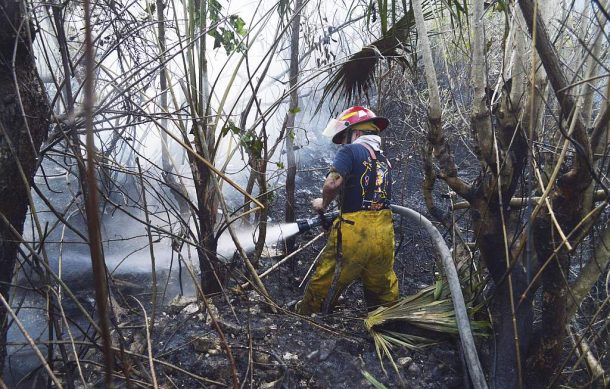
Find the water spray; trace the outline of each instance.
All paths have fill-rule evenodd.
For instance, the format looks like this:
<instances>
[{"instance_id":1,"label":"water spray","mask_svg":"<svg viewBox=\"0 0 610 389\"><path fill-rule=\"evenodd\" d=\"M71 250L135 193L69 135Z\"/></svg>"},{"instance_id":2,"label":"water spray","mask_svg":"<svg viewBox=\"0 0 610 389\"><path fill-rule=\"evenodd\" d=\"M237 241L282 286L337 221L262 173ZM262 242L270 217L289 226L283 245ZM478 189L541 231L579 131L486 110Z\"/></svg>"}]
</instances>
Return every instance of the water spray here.
<instances>
[{"instance_id":1,"label":"water spray","mask_svg":"<svg viewBox=\"0 0 610 389\"><path fill-rule=\"evenodd\" d=\"M325 229L329 229L332 223L339 215L340 211L337 210L305 219L299 219L292 223L285 223L274 225L269 225L267 229L267 245L272 246L276 243L307 231L322 225ZM228 225L226 225L218 231L216 236L217 242L217 250L221 257L229 258L232 257L235 247L232 237L228 234L224 233ZM257 229L255 228L238 229L236 232L237 237L244 251L248 252L254 250L257 237Z\"/></svg>"}]
</instances>

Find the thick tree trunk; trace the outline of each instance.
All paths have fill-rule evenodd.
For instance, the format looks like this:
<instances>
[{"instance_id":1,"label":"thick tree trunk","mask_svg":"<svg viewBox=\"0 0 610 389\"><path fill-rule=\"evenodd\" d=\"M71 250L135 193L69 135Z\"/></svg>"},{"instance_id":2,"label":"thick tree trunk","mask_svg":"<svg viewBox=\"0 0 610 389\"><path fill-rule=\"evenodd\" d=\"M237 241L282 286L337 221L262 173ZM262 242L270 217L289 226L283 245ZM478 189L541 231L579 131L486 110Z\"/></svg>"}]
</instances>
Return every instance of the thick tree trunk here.
<instances>
[{"instance_id":1,"label":"thick tree trunk","mask_svg":"<svg viewBox=\"0 0 610 389\"><path fill-rule=\"evenodd\" d=\"M446 222L446 218L441 209L435 205L433 191L437 173L434 168L432 160L433 155L439 163L439 176L443 178L452 189L463 195L459 189L454 189L460 182L457 178L457 170L451 150L442 130L442 111L440 102L439 89L433 59L432 52L424 19L421 0L413 2L414 17L418 34L418 49L422 55L427 86L429 93L429 99L427 116L428 120L427 136L429 144L424 156L424 165L425 177L423 185L423 193L425 202L429 212L439 221Z\"/></svg>"},{"instance_id":2,"label":"thick tree trunk","mask_svg":"<svg viewBox=\"0 0 610 389\"><path fill-rule=\"evenodd\" d=\"M578 150L568 172L560 176L556 182L556 188L550 197L552 210L562 231L571 231L578 221L581 214L584 194L592 179L589 169L592 164L592 150L590 141L576 103L570 94L570 89L557 54L548 35L545 25L533 1L519 0L519 4L531 35L535 37L535 46L546 71L550 83L554 90L564 117L574 113L572 143ZM569 267L569 254L565 251L565 247L558 251L556 257L552 256L561 242L556 229L551 220L550 210L544 210L536 219L534 229L537 255L541 264L550 260L549 266L544 271L542 278L543 288L543 310L540 334L534 347L530 347L530 359L532 370L536 372L531 383L534 386L547 385L557 366L557 362L561 354L567 321L566 307L567 301L567 271Z\"/></svg>"},{"instance_id":3,"label":"thick tree trunk","mask_svg":"<svg viewBox=\"0 0 610 389\"><path fill-rule=\"evenodd\" d=\"M568 300L568 277L570 262L570 256L565 247L559 249L562 239L554 226L548 211L544 210L538 217L534 226L534 238L538 260L541 266L548 261L548 265L542 274L542 315L540 328L534 344L530 347L529 360L531 375L528 380L531 387L545 387L551 380L560 360L568 322L567 306ZM552 206L555 217L558 223L564 231L570 231L577 225L582 207L583 191L567 191L559 186L558 190L552 196Z\"/></svg>"},{"instance_id":4,"label":"thick tree trunk","mask_svg":"<svg viewBox=\"0 0 610 389\"><path fill-rule=\"evenodd\" d=\"M164 181L169 187L173 189L171 192L178 207L181 218L186 222L188 218L190 210L189 204L186 200L187 191L182 182L176 178L175 169L170 153L167 133L168 129L168 90L166 62L166 43L165 18L164 11L166 7L164 0L156 0L157 14L157 21L160 69L159 70L159 83L160 89L159 104L163 115L160 121L161 127L160 131L161 139L161 155L163 172L162 174ZM180 229L179 236L186 234L187 225L183 225Z\"/></svg>"},{"instance_id":5,"label":"thick tree trunk","mask_svg":"<svg viewBox=\"0 0 610 389\"><path fill-rule=\"evenodd\" d=\"M262 253L265 247L267 232L267 221L269 213L269 205L268 196L264 195L260 199L265 206L265 208L261 209L257 214L257 220L258 218L257 226L258 232L253 255L252 256L252 261L255 266L258 266ZM257 182L259 189L259 193L262 194L267 192L266 169L266 164L268 160L264 155L263 158L256 160L257 168ZM262 149L267 150L266 141L264 141L265 145ZM265 137L264 133L262 137Z\"/></svg>"},{"instance_id":6,"label":"thick tree trunk","mask_svg":"<svg viewBox=\"0 0 610 389\"><path fill-rule=\"evenodd\" d=\"M527 278L523 268L519 262L507 273L509 265L520 258L514 258L509 247L511 240L509 233L511 217L509 203L515 191L527 157L527 144L520 132L516 134L517 124L515 118L519 103L504 99L502 109L498 112L502 118L498 129L492 126L490 109L486 92L487 84L485 62L483 18L483 0L476 0L473 5L473 42L472 79L474 91L471 125L473 136L476 141L476 150L481 166L481 174L470 202L477 244L480 249L482 259L489 271L495 284L494 298L491 306L494 322L494 330L496 338L495 363L492 380L496 388L510 388L521 387L523 375L523 352L529 340L532 317L531 307L529 303L517 307L518 298L527 286ZM510 89L507 82L504 86L504 95L510 95Z\"/></svg>"},{"instance_id":7,"label":"thick tree trunk","mask_svg":"<svg viewBox=\"0 0 610 389\"><path fill-rule=\"evenodd\" d=\"M198 210L197 210L199 242L197 249L201 275L201 286L204 294L220 292L225 278L217 254L217 242L215 238L215 228L217 219L218 199L217 185L212 181L217 179L214 172L200 160L189 156L193 170L194 181L197 197ZM192 91L191 102L196 103L194 115L198 117L199 123L195 124L193 128L195 151L213 164L215 155L215 138L214 127L210 122L211 113L207 61L206 55L207 49L205 34L198 39L197 46L199 50L198 54L199 70L196 77L192 77L191 84ZM198 28L202 31L206 31L207 27L208 10L206 1L196 2L199 7L200 18Z\"/></svg>"},{"instance_id":8,"label":"thick tree trunk","mask_svg":"<svg viewBox=\"0 0 610 389\"><path fill-rule=\"evenodd\" d=\"M31 43L32 36L28 28L23 28L23 18L22 3L13 1L2 1L0 5L0 89L2 93L0 100L0 212L11 224L21 235L28 206L28 194L37 166L40 147L48 132L50 111L44 90L39 80L35 66ZM19 243L6 224L0 221L0 293L9 301L10 285L14 271ZM0 306L0 375L3 368L6 351L7 311ZM21 36L17 36L16 28L21 25Z\"/></svg>"}]
</instances>

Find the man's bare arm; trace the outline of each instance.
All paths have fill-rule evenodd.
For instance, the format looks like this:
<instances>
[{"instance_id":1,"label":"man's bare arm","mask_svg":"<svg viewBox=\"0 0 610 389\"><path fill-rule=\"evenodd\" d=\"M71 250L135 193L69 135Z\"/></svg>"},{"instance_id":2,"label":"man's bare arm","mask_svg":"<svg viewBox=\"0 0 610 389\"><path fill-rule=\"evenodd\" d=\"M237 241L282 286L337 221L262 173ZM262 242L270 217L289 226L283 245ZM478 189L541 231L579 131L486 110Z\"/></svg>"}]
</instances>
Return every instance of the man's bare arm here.
<instances>
[{"instance_id":1,"label":"man's bare arm","mask_svg":"<svg viewBox=\"0 0 610 389\"><path fill-rule=\"evenodd\" d=\"M322 198L318 198L312 201L312 207L317 211L324 211L332 201L338 194L343 184L343 179L341 175L335 171L331 171L326 178L322 190Z\"/></svg>"}]
</instances>

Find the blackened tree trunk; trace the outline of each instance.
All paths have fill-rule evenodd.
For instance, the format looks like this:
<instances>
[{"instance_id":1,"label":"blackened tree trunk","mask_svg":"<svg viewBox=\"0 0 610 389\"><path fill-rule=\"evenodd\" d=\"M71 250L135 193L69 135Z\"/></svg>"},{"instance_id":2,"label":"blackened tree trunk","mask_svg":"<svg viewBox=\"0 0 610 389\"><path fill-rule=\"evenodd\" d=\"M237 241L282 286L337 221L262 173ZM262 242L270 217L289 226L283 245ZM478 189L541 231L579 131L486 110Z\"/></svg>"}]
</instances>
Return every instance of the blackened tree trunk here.
<instances>
[{"instance_id":1,"label":"blackened tree trunk","mask_svg":"<svg viewBox=\"0 0 610 389\"><path fill-rule=\"evenodd\" d=\"M33 32L27 24L23 25L25 2L3 0L0 4L0 89L2 93L0 99L0 293L9 301L10 286L15 266L19 242L10 230L15 229L21 235L28 206L28 194L39 160L39 149L48 132L49 122L49 106L35 67L32 46ZM0 373L3 369L6 349L7 311L0 306Z\"/></svg>"},{"instance_id":2,"label":"blackened tree trunk","mask_svg":"<svg viewBox=\"0 0 610 389\"><path fill-rule=\"evenodd\" d=\"M213 170L200 160L189 155L193 171L194 181L197 197L197 214L199 241L197 249L201 275L201 288L205 294L213 293L221 291L224 277L217 254L217 242L215 238L215 229L219 201L216 186L213 180L217 179ZM194 76L191 87L195 93L191 98L195 101L197 121L193 128L195 151L213 164L215 151L214 145L215 141L214 127L210 122L211 113L207 58L206 57L207 48L205 34L197 42L198 52L199 70L196 82ZM198 28L202 31L206 31L208 27L208 5L206 1L195 2L199 8L200 17Z\"/></svg>"},{"instance_id":3,"label":"blackened tree trunk","mask_svg":"<svg viewBox=\"0 0 610 389\"><path fill-rule=\"evenodd\" d=\"M217 244L214 227L216 222L216 215L218 207L217 202L216 191L211 180L217 179L213 176L214 173L200 161L195 162L197 167L194 171L195 186L197 195L197 217L199 224L199 243L197 250L201 274L201 286L204 293L213 293L221 291L224 276L222 274L219 261L217 255ZM196 138L196 146L198 151L202 154L202 146Z\"/></svg>"},{"instance_id":4,"label":"blackened tree trunk","mask_svg":"<svg viewBox=\"0 0 610 389\"><path fill-rule=\"evenodd\" d=\"M533 1L520 0L519 4L530 33L535 40L535 46L560 106L562 115L567 118L572 112L573 130L571 140L576 150L575 157L568 171L560 175L556 181L556 188L550 195L551 207L559 226L554 226L551 220L551 212L546 208L537 218L534 229L536 250L540 266L548 262L548 266L542 275L542 322L536 344L532 345L529 354L531 365L530 370L536 372L529 386L536 387L546 386L550 381L557 368L557 363L562 351L563 341L566 334L565 329L568 322L567 307L568 286L567 277L571 257L558 234L560 230L570 232L577 225L582 209L585 192L593 180L589 167L593 166L592 157L592 146L579 110L569 91L567 78L563 72L559 58L551 42L542 19Z\"/></svg>"}]
</instances>

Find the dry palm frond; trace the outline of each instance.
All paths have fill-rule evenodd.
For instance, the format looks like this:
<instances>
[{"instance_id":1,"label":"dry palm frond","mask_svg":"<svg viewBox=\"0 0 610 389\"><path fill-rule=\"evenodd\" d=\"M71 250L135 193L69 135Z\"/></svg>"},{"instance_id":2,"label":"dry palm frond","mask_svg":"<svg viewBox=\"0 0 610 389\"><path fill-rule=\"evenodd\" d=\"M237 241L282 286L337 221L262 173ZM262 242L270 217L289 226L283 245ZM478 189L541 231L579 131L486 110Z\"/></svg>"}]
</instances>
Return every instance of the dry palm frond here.
<instances>
[{"instance_id":1,"label":"dry palm frond","mask_svg":"<svg viewBox=\"0 0 610 389\"><path fill-rule=\"evenodd\" d=\"M382 370L386 371L383 365L383 356L387 356L396 371L399 369L391 355L391 351L394 346L404 347L413 350L418 350L424 347L436 344L437 342L423 337L391 331L372 331L371 334L375 343L376 353L381 363Z\"/></svg>"},{"instance_id":2,"label":"dry palm frond","mask_svg":"<svg viewBox=\"0 0 610 389\"><path fill-rule=\"evenodd\" d=\"M458 329L453 306L445 280L439 289L438 285L426 287L414 295L405 297L389 307L381 307L370 313L363 322L374 340L378 357L383 367L383 357L387 356L394 368L398 369L391 355L392 346L399 346L411 349L418 349L437 343L434 339L386 330L379 325L391 321L401 321L434 333L454 335L458 333ZM474 321L470 323L475 332L481 334L489 327L488 322ZM471 311L475 311L479 308L475 307Z\"/></svg>"},{"instance_id":3,"label":"dry palm frond","mask_svg":"<svg viewBox=\"0 0 610 389\"><path fill-rule=\"evenodd\" d=\"M365 94L374 80L375 70L381 59L393 59L403 66L409 68L413 67L406 54L415 52L415 23L413 10L409 9L385 34L382 38L373 42L351 56L346 62L341 65L325 87L321 102L330 96L332 100L339 93L344 93L348 101L355 95ZM423 7L428 10L423 12L425 19L429 19L434 15L429 8L430 1L424 0Z\"/></svg>"},{"instance_id":4,"label":"dry palm frond","mask_svg":"<svg viewBox=\"0 0 610 389\"><path fill-rule=\"evenodd\" d=\"M379 389L387 389L387 387L376 379L372 374L365 370L361 370L361 372L364 377L374 388Z\"/></svg>"}]
</instances>

